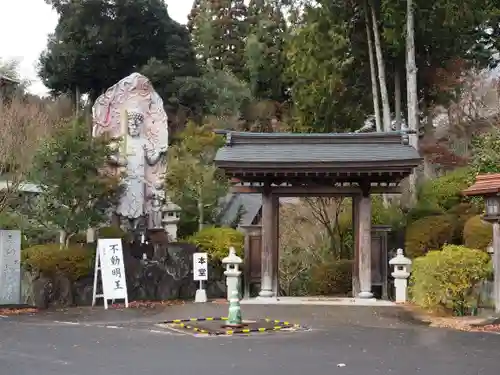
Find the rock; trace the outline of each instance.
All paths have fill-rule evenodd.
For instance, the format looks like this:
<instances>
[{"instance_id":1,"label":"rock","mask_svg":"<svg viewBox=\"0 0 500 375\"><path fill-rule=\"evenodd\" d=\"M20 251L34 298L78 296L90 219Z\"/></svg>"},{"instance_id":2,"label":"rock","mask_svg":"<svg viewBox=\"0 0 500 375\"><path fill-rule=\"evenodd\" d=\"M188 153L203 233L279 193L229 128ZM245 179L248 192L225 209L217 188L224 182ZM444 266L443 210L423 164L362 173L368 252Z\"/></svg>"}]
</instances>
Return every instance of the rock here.
<instances>
[{"instance_id":1,"label":"rock","mask_svg":"<svg viewBox=\"0 0 500 375\"><path fill-rule=\"evenodd\" d=\"M75 281L72 286L73 294L73 303L78 306L87 306L92 304L93 290L93 276L88 276L88 277Z\"/></svg>"},{"instance_id":2,"label":"rock","mask_svg":"<svg viewBox=\"0 0 500 375\"><path fill-rule=\"evenodd\" d=\"M61 274L56 274L52 279L54 294L53 292L52 304L56 306L61 306L61 307L73 305L73 286L70 280L66 276Z\"/></svg>"},{"instance_id":3,"label":"rock","mask_svg":"<svg viewBox=\"0 0 500 375\"><path fill-rule=\"evenodd\" d=\"M45 277L41 277L33 281L32 285L33 301L34 306L40 309L45 309L49 307L51 300L53 289L53 284L51 280Z\"/></svg>"}]
</instances>

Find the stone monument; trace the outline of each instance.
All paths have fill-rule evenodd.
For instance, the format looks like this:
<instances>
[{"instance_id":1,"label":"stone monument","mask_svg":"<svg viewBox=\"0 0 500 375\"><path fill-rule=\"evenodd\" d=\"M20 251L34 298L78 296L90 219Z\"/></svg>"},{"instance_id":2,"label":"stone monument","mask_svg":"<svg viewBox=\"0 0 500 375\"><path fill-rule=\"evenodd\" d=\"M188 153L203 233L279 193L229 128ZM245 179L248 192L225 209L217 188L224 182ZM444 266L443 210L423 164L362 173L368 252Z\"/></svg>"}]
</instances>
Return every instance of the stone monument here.
<instances>
[{"instance_id":1,"label":"stone monument","mask_svg":"<svg viewBox=\"0 0 500 375\"><path fill-rule=\"evenodd\" d=\"M93 136L108 135L115 140L112 144L115 154L110 161L109 166L114 173L121 174L124 187L124 191L115 210L113 221L119 223L124 229L133 230L143 225L151 229L161 227L162 218L164 214L162 210L165 204L164 181L164 175L167 167L166 156L168 145L168 119L161 98L156 92L147 78L139 73L134 73L120 81L110 88L97 99L93 107Z\"/></svg>"},{"instance_id":2,"label":"stone monument","mask_svg":"<svg viewBox=\"0 0 500 375\"><path fill-rule=\"evenodd\" d=\"M0 305L17 305L21 303L21 270L20 265L21 243L21 232L17 230L0 230Z\"/></svg>"}]
</instances>

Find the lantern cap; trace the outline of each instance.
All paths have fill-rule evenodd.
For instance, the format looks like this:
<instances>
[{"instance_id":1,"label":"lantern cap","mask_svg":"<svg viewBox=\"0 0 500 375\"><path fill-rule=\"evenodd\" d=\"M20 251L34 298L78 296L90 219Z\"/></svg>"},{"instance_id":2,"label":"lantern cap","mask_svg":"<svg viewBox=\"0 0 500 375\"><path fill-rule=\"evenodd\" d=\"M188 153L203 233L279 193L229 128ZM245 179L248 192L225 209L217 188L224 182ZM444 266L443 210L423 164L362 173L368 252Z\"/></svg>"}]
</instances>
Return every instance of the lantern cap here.
<instances>
[{"instance_id":1,"label":"lantern cap","mask_svg":"<svg viewBox=\"0 0 500 375\"><path fill-rule=\"evenodd\" d=\"M397 255L389 261L389 264L392 265L411 265L412 263L412 261L408 258L404 256L403 249L399 248L397 250Z\"/></svg>"},{"instance_id":2,"label":"lantern cap","mask_svg":"<svg viewBox=\"0 0 500 375\"><path fill-rule=\"evenodd\" d=\"M236 251L234 247L230 247L229 250L229 255L226 257L222 259L222 263L225 264L239 264L243 263L243 261L240 257L236 255Z\"/></svg>"}]
</instances>

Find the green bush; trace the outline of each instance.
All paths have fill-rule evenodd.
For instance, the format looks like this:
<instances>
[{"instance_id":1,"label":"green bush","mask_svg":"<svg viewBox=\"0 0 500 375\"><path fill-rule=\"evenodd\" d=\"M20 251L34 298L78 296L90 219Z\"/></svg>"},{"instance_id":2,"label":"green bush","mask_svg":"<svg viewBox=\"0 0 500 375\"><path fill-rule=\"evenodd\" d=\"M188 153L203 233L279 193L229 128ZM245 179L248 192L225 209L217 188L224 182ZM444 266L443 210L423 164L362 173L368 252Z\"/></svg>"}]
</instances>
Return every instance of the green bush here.
<instances>
[{"instance_id":1,"label":"green bush","mask_svg":"<svg viewBox=\"0 0 500 375\"><path fill-rule=\"evenodd\" d=\"M435 204L423 201L419 201L415 206L410 209L406 216L406 222L408 226L415 222L421 219L433 216L442 216L446 212L440 207Z\"/></svg>"},{"instance_id":2,"label":"green bush","mask_svg":"<svg viewBox=\"0 0 500 375\"><path fill-rule=\"evenodd\" d=\"M402 227L404 223L404 216L402 211L400 205L395 203L391 203L387 206L384 205L383 199L381 195L373 195L371 199L372 205L371 213L372 215L372 225L390 225L393 229L397 229Z\"/></svg>"},{"instance_id":3,"label":"green bush","mask_svg":"<svg viewBox=\"0 0 500 375\"><path fill-rule=\"evenodd\" d=\"M97 230L97 238L118 238L122 239L122 240L127 238L127 233L120 228L118 228L114 226L110 226L106 227L102 227Z\"/></svg>"},{"instance_id":4,"label":"green bush","mask_svg":"<svg viewBox=\"0 0 500 375\"><path fill-rule=\"evenodd\" d=\"M477 249L482 250L486 250L490 244L492 240L493 235L492 230L492 224L486 222L481 219L481 215L476 215L467 220L464 227L463 232L463 241L465 246L469 248Z\"/></svg>"},{"instance_id":5,"label":"green bush","mask_svg":"<svg viewBox=\"0 0 500 375\"><path fill-rule=\"evenodd\" d=\"M95 252L88 249L89 248L73 245L66 249L60 249L60 244L47 244L35 246L22 250L21 254L22 264L25 269L29 270L38 271L46 275L51 276L57 273L61 273L71 280L76 280L87 275L91 274L94 265L95 257Z\"/></svg>"},{"instance_id":6,"label":"green bush","mask_svg":"<svg viewBox=\"0 0 500 375\"><path fill-rule=\"evenodd\" d=\"M479 250L470 249L463 246L447 245L441 251L437 250L430 251L424 256L414 260L410 284L410 291L413 302L422 307L431 310L443 309L449 312L462 315L466 313L477 304L477 296L474 289L477 283L487 278L490 273L490 260L487 254Z\"/></svg>"},{"instance_id":7,"label":"green bush","mask_svg":"<svg viewBox=\"0 0 500 375\"><path fill-rule=\"evenodd\" d=\"M419 201L425 202L430 206L436 206L446 210L450 209L463 201L462 191L470 185L472 174L470 168L458 168L440 177L426 181L420 186L419 193Z\"/></svg>"},{"instance_id":8,"label":"green bush","mask_svg":"<svg viewBox=\"0 0 500 375\"><path fill-rule=\"evenodd\" d=\"M208 253L211 258L216 261L219 261L228 255L230 247L234 247L237 254L241 257L243 256L244 238L244 234L239 231L232 228L222 227L206 227L189 238L188 237L188 242L197 246L202 250Z\"/></svg>"},{"instance_id":9,"label":"green bush","mask_svg":"<svg viewBox=\"0 0 500 375\"><path fill-rule=\"evenodd\" d=\"M468 220L476 215L481 212L477 205L471 202L463 202L452 208L446 213L454 218L455 229L454 238L454 243L459 244L463 244L463 233L465 225ZM471 246L465 245L470 248L476 248Z\"/></svg>"},{"instance_id":10,"label":"green bush","mask_svg":"<svg viewBox=\"0 0 500 375\"><path fill-rule=\"evenodd\" d=\"M24 215L14 212L5 210L7 211L0 213L0 229L9 230L20 230L22 235L21 238L21 248L24 249L36 245L54 242L58 236L57 230L36 224L32 222Z\"/></svg>"},{"instance_id":11,"label":"green bush","mask_svg":"<svg viewBox=\"0 0 500 375\"><path fill-rule=\"evenodd\" d=\"M445 244L453 242L455 231L455 218L451 215L441 215L437 216L431 216L420 219L407 226L405 242L405 248L407 256L411 258L415 258L424 255L428 250L439 248Z\"/></svg>"},{"instance_id":12,"label":"green bush","mask_svg":"<svg viewBox=\"0 0 500 375\"><path fill-rule=\"evenodd\" d=\"M82 232L80 232L70 237L69 243L71 244L80 245L86 245L87 243L87 234Z\"/></svg>"},{"instance_id":13,"label":"green bush","mask_svg":"<svg viewBox=\"0 0 500 375\"><path fill-rule=\"evenodd\" d=\"M309 294L314 295L344 295L348 293L352 290L352 279L353 261L345 259L318 264L312 267L310 274Z\"/></svg>"}]
</instances>

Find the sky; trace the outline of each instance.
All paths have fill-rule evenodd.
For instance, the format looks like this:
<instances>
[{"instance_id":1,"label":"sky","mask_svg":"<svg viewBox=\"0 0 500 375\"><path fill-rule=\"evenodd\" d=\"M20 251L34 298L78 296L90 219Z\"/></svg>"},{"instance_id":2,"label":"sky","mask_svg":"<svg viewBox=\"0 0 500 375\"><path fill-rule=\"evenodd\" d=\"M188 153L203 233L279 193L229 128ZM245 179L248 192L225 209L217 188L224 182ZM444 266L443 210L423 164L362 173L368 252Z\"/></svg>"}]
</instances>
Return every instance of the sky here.
<instances>
[{"instance_id":1,"label":"sky","mask_svg":"<svg viewBox=\"0 0 500 375\"><path fill-rule=\"evenodd\" d=\"M41 52L45 49L48 35L54 31L58 20L58 14L43 0L0 0L0 14L2 15L0 23L0 59L15 59L20 60L20 76L33 82L28 91L38 95L45 95L48 91L36 76L36 63ZM184 25L187 21L187 17L193 2L189 0L166 0L170 17Z\"/></svg>"}]
</instances>

